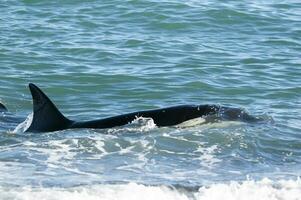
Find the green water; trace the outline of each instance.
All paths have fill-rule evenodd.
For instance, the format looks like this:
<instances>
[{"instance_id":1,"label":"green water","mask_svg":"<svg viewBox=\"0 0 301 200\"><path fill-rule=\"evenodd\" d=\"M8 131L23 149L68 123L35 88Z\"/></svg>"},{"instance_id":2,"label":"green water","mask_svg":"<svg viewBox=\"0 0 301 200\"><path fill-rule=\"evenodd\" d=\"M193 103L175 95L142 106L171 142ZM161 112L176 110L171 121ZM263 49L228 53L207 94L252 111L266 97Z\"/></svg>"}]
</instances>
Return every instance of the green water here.
<instances>
[{"instance_id":1,"label":"green water","mask_svg":"<svg viewBox=\"0 0 301 200\"><path fill-rule=\"evenodd\" d=\"M0 186L6 187L25 186L33 187L40 185L44 187L53 186L65 188L70 186L135 182L153 185L175 185L192 187L235 180L244 180L248 177L257 181L267 177L273 180L296 178L300 176L301 160L300 122L301 102L301 4L297 1L197 1L147 1L143 0L121 1L68 1L57 1L13 0L0 2L0 99L12 113L6 115L15 116L18 120L8 123L2 113L0 124ZM111 130L71 130L53 133L39 134L22 133L12 134L12 130L32 112L31 96L27 87L28 82L35 83L45 91L65 115L73 119L84 120L105 117L145 109L150 109L179 104L218 104L243 108L255 115L263 115L273 119L274 123L255 125L240 123L224 123L193 127L188 129L156 128L149 121Z\"/></svg>"}]
</instances>

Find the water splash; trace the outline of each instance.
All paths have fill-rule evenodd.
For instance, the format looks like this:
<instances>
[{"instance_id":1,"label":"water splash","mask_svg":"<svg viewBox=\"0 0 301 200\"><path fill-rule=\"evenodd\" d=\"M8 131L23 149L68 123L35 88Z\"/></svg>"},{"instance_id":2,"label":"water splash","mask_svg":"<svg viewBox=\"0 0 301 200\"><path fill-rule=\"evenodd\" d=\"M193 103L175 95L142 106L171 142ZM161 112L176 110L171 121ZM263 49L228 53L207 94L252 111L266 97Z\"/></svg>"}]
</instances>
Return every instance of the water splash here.
<instances>
[{"instance_id":1,"label":"water splash","mask_svg":"<svg viewBox=\"0 0 301 200\"><path fill-rule=\"evenodd\" d=\"M29 114L25 120L26 121L24 121L18 125L17 126L12 132L12 133L16 134L18 133L22 133L24 132L28 129L32 122L33 118L33 113L32 113L30 114Z\"/></svg>"},{"instance_id":2,"label":"water splash","mask_svg":"<svg viewBox=\"0 0 301 200\"><path fill-rule=\"evenodd\" d=\"M142 133L147 132L156 128L157 127L152 118L137 117L137 118L132 121L132 122L124 126L121 127L123 128L113 128L108 130L108 133L111 134L127 133L133 133L133 132L137 133Z\"/></svg>"},{"instance_id":3,"label":"water splash","mask_svg":"<svg viewBox=\"0 0 301 200\"><path fill-rule=\"evenodd\" d=\"M15 189L17 188L10 188L0 187L1 196L0 199L16 199L20 200L31 199L60 200L71 199L108 200L118 199L119 200L138 200L142 199L149 200L218 200L223 199L228 200L249 200L253 199L264 200L300 200L301 187L301 183L300 179L294 180L283 180L275 181L265 178L259 181L249 180L241 182L235 182L216 184L208 186L203 186L196 190L187 188L159 186L148 186L134 183L130 183L122 185L101 185L83 186L67 188L36 188L26 187Z\"/></svg>"}]
</instances>

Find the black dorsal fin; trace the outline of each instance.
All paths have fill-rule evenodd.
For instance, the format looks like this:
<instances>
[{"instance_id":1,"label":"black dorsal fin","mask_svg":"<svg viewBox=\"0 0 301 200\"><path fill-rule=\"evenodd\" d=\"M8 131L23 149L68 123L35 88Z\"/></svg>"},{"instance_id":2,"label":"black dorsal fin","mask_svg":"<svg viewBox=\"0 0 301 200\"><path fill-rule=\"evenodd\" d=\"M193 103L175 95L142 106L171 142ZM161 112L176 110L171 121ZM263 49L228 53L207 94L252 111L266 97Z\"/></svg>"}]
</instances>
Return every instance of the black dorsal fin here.
<instances>
[{"instance_id":1,"label":"black dorsal fin","mask_svg":"<svg viewBox=\"0 0 301 200\"><path fill-rule=\"evenodd\" d=\"M31 92L33 101L33 116L32 121L29 127L26 131L27 132L47 132L60 130L68 128L72 123L72 121L68 119L64 116L44 93L35 85L31 83L30 82L29 87L29 88Z\"/></svg>"},{"instance_id":2,"label":"black dorsal fin","mask_svg":"<svg viewBox=\"0 0 301 200\"><path fill-rule=\"evenodd\" d=\"M0 112L7 112L7 108L0 102Z\"/></svg>"}]
</instances>

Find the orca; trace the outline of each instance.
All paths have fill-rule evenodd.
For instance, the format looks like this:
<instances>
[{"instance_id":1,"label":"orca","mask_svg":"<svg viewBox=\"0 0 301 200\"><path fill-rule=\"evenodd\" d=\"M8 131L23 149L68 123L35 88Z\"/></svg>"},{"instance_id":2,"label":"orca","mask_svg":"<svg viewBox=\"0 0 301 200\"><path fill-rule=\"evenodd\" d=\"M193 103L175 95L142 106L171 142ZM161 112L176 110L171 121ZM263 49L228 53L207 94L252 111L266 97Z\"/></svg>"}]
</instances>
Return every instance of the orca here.
<instances>
[{"instance_id":1,"label":"orca","mask_svg":"<svg viewBox=\"0 0 301 200\"><path fill-rule=\"evenodd\" d=\"M55 105L43 91L33 83L29 83L29 87L33 101L33 117L30 125L25 132L49 132L70 129L84 128L101 129L106 129L125 125L130 123L139 117L148 118L152 118L156 126L160 127L177 125L192 119L216 115L221 119L232 120L239 120L249 122L256 122L261 119L250 115L242 109L226 107L217 105L182 105L150 110L139 111L96 120L86 121L78 121L70 120L61 113Z\"/></svg>"},{"instance_id":2,"label":"orca","mask_svg":"<svg viewBox=\"0 0 301 200\"><path fill-rule=\"evenodd\" d=\"M0 112L7 112L7 108L0 102Z\"/></svg>"}]
</instances>

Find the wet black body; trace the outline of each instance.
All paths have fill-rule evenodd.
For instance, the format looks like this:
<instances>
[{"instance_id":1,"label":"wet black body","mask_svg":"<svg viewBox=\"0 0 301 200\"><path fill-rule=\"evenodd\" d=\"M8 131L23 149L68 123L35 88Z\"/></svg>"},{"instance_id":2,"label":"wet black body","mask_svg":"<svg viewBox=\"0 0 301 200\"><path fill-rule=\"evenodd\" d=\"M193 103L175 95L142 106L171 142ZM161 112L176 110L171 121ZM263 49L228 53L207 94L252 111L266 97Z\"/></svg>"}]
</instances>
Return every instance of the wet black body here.
<instances>
[{"instance_id":1,"label":"wet black body","mask_svg":"<svg viewBox=\"0 0 301 200\"><path fill-rule=\"evenodd\" d=\"M33 117L30 127L25 131L30 132L47 132L67 129L80 128L89 128L102 129L125 125L132 122L134 120L139 117L152 118L157 126L173 126L192 119L212 115L218 115L230 120L257 121L258 119L249 115L241 109L222 107L215 105L183 105L159 109L142 111L125 114L107 118L97 120L78 122L67 119L57 108L51 101L38 87L33 84L28 84L33 98Z\"/></svg>"},{"instance_id":2,"label":"wet black body","mask_svg":"<svg viewBox=\"0 0 301 200\"><path fill-rule=\"evenodd\" d=\"M109 128L117 126L121 126L129 123L139 117L152 118L155 124L160 127L165 126L171 126L179 124L188 120L216 113L219 108L215 106L205 105L198 106L194 105L181 105L177 106L159 109L142 111L125 114L107 118L103 119L83 122L75 122L71 123L70 128Z\"/></svg>"}]
</instances>

